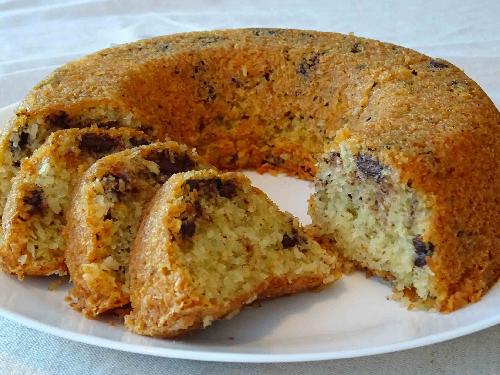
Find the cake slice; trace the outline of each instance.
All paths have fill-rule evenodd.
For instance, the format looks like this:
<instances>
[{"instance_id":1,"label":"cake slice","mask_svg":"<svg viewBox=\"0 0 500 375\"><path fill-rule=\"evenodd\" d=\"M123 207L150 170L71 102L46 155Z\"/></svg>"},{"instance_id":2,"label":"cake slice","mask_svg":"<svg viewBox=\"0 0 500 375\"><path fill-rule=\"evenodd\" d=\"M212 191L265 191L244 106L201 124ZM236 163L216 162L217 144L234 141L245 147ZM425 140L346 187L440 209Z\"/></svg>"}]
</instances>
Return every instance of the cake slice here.
<instances>
[{"instance_id":1,"label":"cake slice","mask_svg":"<svg viewBox=\"0 0 500 375\"><path fill-rule=\"evenodd\" d=\"M26 275L49 275L53 274L64 275L67 271L64 261L64 241L62 232L66 221L65 214L71 200L71 195L76 184L87 168L96 160L108 154L149 142L148 137L142 132L125 128L115 129L92 128L60 130L52 134L43 145L36 150L30 158L23 161L8 196L2 222L2 235L0 249L0 263L5 271L16 275L21 279Z\"/></svg>"},{"instance_id":2,"label":"cake slice","mask_svg":"<svg viewBox=\"0 0 500 375\"><path fill-rule=\"evenodd\" d=\"M358 146L351 141L342 143L339 147L325 154L319 165L319 172L315 180L316 190L310 199L309 211L313 224L310 229L318 241L328 248L328 243L334 244L336 251L347 261L342 264L365 270L370 274L376 275L391 281L395 291L395 297L401 297L410 306L429 308L436 306L435 274L428 265L438 260L435 247L430 238L432 234L428 229L432 220L432 201L416 190L410 182L402 182L398 172L378 159L373 153Z\"/></svg>"},{"instance_id":3,"label":"cake slice","mask_svg":"<svg viewBox=\"0 0 500 375\"><path fill-rule=\"evenodd\" d=\"M83 312L87 317L95 317L102 312L129 304L129 288L128 263L131 244L139 226L143 208L161 186L172 174L192 170L210 168L208 164L202 161L197 154L186 146L173 142L161 142L130 149L106 156L93 164L83 176L75 191L67 217L68 221L65 230L66 252L66 260L73 286L67 300L72 307Z\"/></svg>"},{"instance_id":4,"label":"cake slice","mask_svg":"<svg viewBox=\"0 0 500 375\"><path fill-rule=\"evenodd\" d=\"M320 247L314 240L307 236L293 216L280 210L262 191L251 186L250 181L240 173L221 173L211 170L178 173L171 177L155 195L143 219L133 246L130 259L131 296L132 310L125 320L127 327L138 334L163 337L174 337L195 329L210 325L214 320L234 317L241 308L255 300L279 296L322 287L338 278L339 274L336 268L336 258Z\"/></svg>"},{"instance_id":5,"label":"cake slice","mask_svg":"<svg viewBox=\"0 0 500 375\"><path fill-rule=\"evenodd\" d=\"M133 118L132 114L124 112L109 103L98 105L87 100L85 108L66 106L62 107L50 101L51 110L33 113L31 106L23 102L18 108L15 115L6 128L0 135L0 219L2 215L8 194L11 188L11 180L17 175L23 159L28 158L40 147L53 132L65 129L76 128L84 128L94 126L105 129L123 127L133 128L137 130L142 130L146 133L151 129L147 126L143 126ZM89 79L80 77L75 79L82 88ZM43 86L41 82L38 87Z\"/></svg>"}]
</instances>

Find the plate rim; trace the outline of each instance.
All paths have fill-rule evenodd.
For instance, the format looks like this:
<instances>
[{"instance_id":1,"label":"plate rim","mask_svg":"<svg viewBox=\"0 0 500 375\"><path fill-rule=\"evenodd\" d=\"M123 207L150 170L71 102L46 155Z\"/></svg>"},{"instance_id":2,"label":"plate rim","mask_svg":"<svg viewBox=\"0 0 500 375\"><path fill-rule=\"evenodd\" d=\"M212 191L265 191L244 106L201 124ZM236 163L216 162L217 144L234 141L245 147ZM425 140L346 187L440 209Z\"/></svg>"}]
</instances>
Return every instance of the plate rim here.
<instances>
[{"instance_id":1,"label":"plate rim","mask_svg":"<svg viewBox=\"0 0 500 375\"><path fill-rule=\"evenodd\" d=\"M471 334L500 324L500 311L490 317L471 323L467 325L431 335L395 343L358 349L327 351L308 353L243 353L212 351L202 351L194 349L180 349L161 347L124 342L72 331L45 323L7 308L0 306L0 316L26 327L44 333L72 341L103 348L158 357L216 362L237 363L268 363L301 362L355 358L396 352L435 344ZM0 107L0 112L15 110L19 102Z\"/></svg>"},{"instance_id":2,"label":"plate rim","mask_svg":"<svg viewBox=\"0 0 500 375\"><path fill-rule=\"evenodd\" d=\"M179 349L160 347L123 342L71 331L51 325L12 311L0 306L0 315L21 325L44 333L73 341L104 348L158 357L215 362L238 363L268 363L301 362L344 359L362 357L396 352L431 345L461 337L492 327L500 323L500 313L462 327L456 328L443 332L397 343L352 350L328 351L313 353L292 353L288 354L264 353L232 353L216 351L202 351L190 349Z\"/></svg>"}]
</instances>

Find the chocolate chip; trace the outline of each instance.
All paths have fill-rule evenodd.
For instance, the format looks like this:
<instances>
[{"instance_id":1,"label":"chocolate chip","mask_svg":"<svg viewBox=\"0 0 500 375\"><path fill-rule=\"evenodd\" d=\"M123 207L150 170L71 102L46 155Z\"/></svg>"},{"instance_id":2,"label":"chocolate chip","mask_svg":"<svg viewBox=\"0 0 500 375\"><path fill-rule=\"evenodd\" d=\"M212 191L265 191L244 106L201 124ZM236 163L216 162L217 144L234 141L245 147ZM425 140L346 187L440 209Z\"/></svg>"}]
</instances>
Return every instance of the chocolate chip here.
<instances>
[{"instance_id":1,"label":"chocolate chip","mask_svg":"<svg viewBox=\"0 0 500 375\"><path fill-rule=\"evenodd\" d=\"M203 119L200 119L198 123L198 131L201 132L205 129L206 125Z\"/></svg>"},{"instance_id":2,"label":"chocolate chip","mask_svg":"<svg viewBox=\"0 0 500 375\"><path fill-rule=\"evenodd\" d=\"M417 255L416 259L415 257L414 265L418 267L423 267L427 264L426 257L422 257L418 255Z\"/></svg>"},{"instance_id":3,"label":"chocolate chip","mask_svg":"<svg viewBox=\"0 0 500 375\"><path fill-rule=\"evenodd\" d=\"M414 247L417 254L423 254L430 255L432 254L434 249L434 245L432 243L428 242L423 242L422 236L420 235L415 236L412 241Z\"/></svg>"},{"instance_id":4,"label":"chocolate chip","mask_svg":"<svg viewBox=\"0 0 500 375\"><path fill-rule=\"evenodd\" d=\"M104 217L104 220L112 220L112 218L111 209L109 209Z\"/></svg>"},{"instance_id":5,"label":"chocolate chip","mask_svg":"<svg viewBox=\"0 0 500 375\"><path fill-rule=\"evenodd\" d=\"M186 185L190 188L188 189L192 191L195 190L200 190L201 183L203 182L202 180L188 179L187 181L186 179Z\"/></svg>"},{"instance_id":6,"label":"chocolate chip","mask_svg":"<svg viewBox=\"0 0 500 375\"><path fill-rule=\"evenodd\" d=\"M332 152L328 153L328 157L327 155L328 160L332 161L336 160L341 157L339 152Z\"/></svg>"},{"instance_id":7,"label":"chocolate chip","mask_svg":"<svg viewBox=\"0 0 500 375\"><path fill-rule=\"evenodd\" d=\"M356 164L357 168L365 177L369 178L373 178L377 183L380 182L383 176L384 167L378 163L378 161L367 155L359 154L356 160Z\"/></svg>"},{"instance_id":8,"label":"chocolate chip","mask_svg":"<svg viewBox=\"0 0 500 375\"><path fill-rule=\"evenodd\" d=\"M18 151L21 150L21 151L28 145L29 137L29 133L25 131L26 127L23 127L19 134L18 135L18 140L16 144L11 140L9 142L9 148L11 153L14 154ZM13 164L16 165L16 161L14 161Z\"/></svg>"},{"instance_id":9,"label":"chocolate chip","mask_svg":"<svg viewBox=\"0 0 500 375\"><path fill-rule=\"evenodd\" d=\"M205 86L207 91L207 95L205 99L203 101L207 103L211 103L212 102L216 99L217 95L214 87L206 82L204 82L204 86Z\"/></svg>"},{"instance_id":10,"label":"chocolate chip","mask_svg":"<svg viewBox=\"0 0 500 375\"><path fill-rule=\"evenodd\" d=\"M201 60L194 65L193 69L193 73L191 76L191 78L195 78L199 73L202 73L207 71L207 69L205 61Z\"/></svg>"},{"instance_id":11,"label":"chocolate chip","mask_svg":"<svg viewBox=\"0 0 500 375\"><path fill-rule=\"evenodd\" d=\"M11 139L9 142L9 149L12 155L13 154L17 152L19 148L18 145L14 145L14 143ZM17 163L21 164L16 160L14 160L13 163L13 164L15 167Z\"/></svg>"},{"instance_id":12,"label":"chocolate chip","mask_svg":"<svg viewBox=\"0 0 500 375\"><path fill-rule=\"evenodd\" d=\"M297 73L307 78L314 69L316 69L319 62L319 56L317 53L313 53L309 58L304 58L300 63L297 68Z\"/></svg>"},{"instance_id":13,"label":"chocolate chip","mask_svg":"<svg viewBox=\"0 0 500 375\"><path fill-rule=\"evenodd\" d=\"M231 82L238 88L242 87L243 84L242 83L240 80L233 77L232 79L231 77Z\"/></svg>"},{"instance_id":14,"label":"chocolate chip","mask_svg":"<svg viewBox=\"0 0 500 375\"><path fill-rule=\"evenodd\" d=\"M182 222L180 230L182 235L185 237L192 237L194 234L196 230L196 226L194 222L190 221L187 219L183 219Z\"/></svg>"},{"instance_id":15,"label":"chocolate chip","mask_svg":"<svg viewBox=\"0 0 500 375\"><path fill-rule=\"evenodd\" d=\"M331 151L333 152L329 152L324 155L323 160L326 163L333 165L340 165L342 162L342 160L339 152L337 152Z\"/></svg>"},{"instance_id":16,"label":"chocolate chip","mask_svg":"<svg viewBox=\"0 0 500 375\"><path fill-rule=\"evenodd\" d=\"M312 38L316 36L312 33L308 32L301 32L300 35L301 36L305 38Z\"/></svg>"},{"instance_id":17,"label":"chocolate chip","mask_svg":"<svg viewBox=\"0 0 500 375\"><path fill-rule=\"evenodd\" d=\"M198 41L203 44L210 44L218 42L222 40L223 40L223 38L219 36L203 36L198 38Z\"/></svg>"},{"instance_id":18,"label":"chocolate chip","mask_svg":"<svg viewBox=\"0 0 500 375\"><path fill-rule=\"evenodd\" d=\"M67 113L63 111L59 111L61 112L55 113L49 114L49 115L45 117L45 121L51 128L56 129L64 129L69 127L69 117Z\"/></svg>"},{"instance_id":19,"label":"chocolate chip","mask_svg":"<svg viewBox=\"0 0 500 375\"><path fill-rule=\"evenodd\" d=\"M434 245L429 242L424 242L421 235L418 235L413 238L412 243L415 249L416 257L414 262L415 266L419 267L423 267L427 264L426 257L431 256L434 251Z\"/></svg>"},{"instance_id":20,"label":"chocolate chip","mask_svg":"<svg viewBox=\"0 0 500 375\"><path fill-rule=\"evenodd\" d=\"M260 29L256 29L252 30L252 33L256 36L266 36L264 35L270 36L278 34L281 30L277 29L267 29L264 28Z\"/></svg>"},{"instance_id":21,"label":"chocolate chip","mask_svg":"<svg viewBox=\"0 0 500 375\"><path fill-rule=\"evenodd\" d=\"M142 145L146 145L150 143L148 139L141 137L134 137L130 138L130 144L135 147L141 146Z\"/></svg>"},{"instance_id":22,"label":"chocolate chip","mask_svg":"<svg viewBox=\"0 0 500 375\"><path fill-rule=\"evenodd\" d=\"M88 133L82 135L79 146L81 150L88 152L100 154L110 152L114 150L119 145L119 141L116 139L104 134L98 134Z\"/></svg>"},{"instance_id":23,"label":"chocolate chip","mask_svg":"<svg viewBox=\"0 0 500 375\"><path fill-rule=\"evenodd\" d=\"M286 232L283 236L281 243L284 249L290 248L295 246L299 243L299 239L296 233L289 235Z\"/></svg>"},{"instance_id":24,"label":"chocolate chip","mask_svg":"<svg viewBox=\"0 0 500 375\"><path fill-rule=\"evenodd\" d=\"M218 180L217 186L217 190L220 196L230 199L236 195L236 185L231 181L224 181Z\"/></svg>"},{"instance_id":25,"label":"chocolate chip","mask_svg":"<svg viewBox=\"0 0 500 375\"><path fill-rule=\"evenodd\" d=\"M216 99L217 95L215 87L211 83L206 80L200 81L200 87L206 92L205 97L201 100L206 103L211 103ZM206 72L207 70L205 62L201 60L194 66L193 71L191 78L195 79L199 78L198 74Z\"/></svg>"},{"instance_id":26,"label":"chocolate chip","mask_svg":"<svg viewBox=\"0 0 500 375\"><path fill-rule=\"evenodd\" d=\"M271 72L267 71L265 72L264 72L263 76L265 80L269 82L270 80L270 78Z\"/></svg>"},{"instance_id":27,"label":"chocolate chip","mask_svg":"<svg viewBox=\"0 0 500 375\"><path fill-rule=\"evenodd\" d=\"M202 215L203 211L202 207L199 201L196 201L192 203L188 203L185 210L188 215L191 215L198 216Z\"/></svg>"},{"instance_id":28,"label":"chocolate chip","mask_svg":"<svg viewBox=\"0 0 500 375\"><path fill-rule=\"evenodd\" d=\"M19 139L18 144L19 148L24 149L24 148L27 144L29 139L29 134L24 131L19 134Z\"/></svg>"},{"instance_id":29,"label":"chocolate chip","mask_svg":"<svg viewBox=\"0 0 500 375\"><path fill-rule=\"evenodd\" d=\"M153 127L149 125L141 125L140 128L141 131L147 134L152 134L154 131Z\"/></svg>"},{"instance_id":30,"label":"chocolate chip","mask_svg":"<svg viewBox=\"0 0 500 375\"><path fill-rule=\"evenodd\" d=\"M449 65L443 62L437 60L431 59L428 64L429 68L432 69L439 69L448 68L449 66Z\"/></svg>"},{"instance_id":31,"label":"chocolate chip","mask_svg":"<svg viewBox=\"0 0 500 375\"><path fill-rule=\"evenodd\" d=\"M113 121L104 121L96 123L99 128L105 129L109 129L119 127L119 122L115 120L111 120ZM95 123L94 121L91 122L87 122L89 123L85 125L89 125L89 126Z\"/></svg>"},{"instance_id":32,"label":"chocolate chip","mask_svg":"<svg viewBox=\"0 0 500 375\"><path fill-rule=\"evenodd\" d=\"M357 42L356 43L355 42L351 48L351 53L357 53L362 52L363 49L361 43Z\"/></svg>"},{"instance_id":33,"label":"chocolate chip","mask_svg":"<svg viewBox=\"0 0 500 375\"><path fill-rule=\"evenodd\" d=\"M412 70L411 74L415 76L419 75L417 74L419 73L415 70Z\"/></svg>"},{"instance_id":34,"label":"chocolate chip","mask_svg":"<svg viewBox=\"0 0 500 375\"><path fill-rule=\"evenodd\" d=\"M176 173L188 171L194 168L194 164L193 160L189 156L185 154L180 155L174 154L172 158L167 150L157 151L150 154L145 159L155 162L158 166L162 175L170 177L172 175Z\"/></svg>"},{"instance_id":35,"label":"chocolate chip","mask_svg":"<svg viewBox=\"0 0 500 375\"><path fill-rule=\"evenodd\" d=\"M237 188L233 181L224 181L219 178L210 178L212 179L200 180L190 179L186 181L186 185L188 185L191 190L205 190L206 195L212 192L217 192L217 194L221 196L229 199L235 196Z\"/></svg>"},{"instance_id":36,"label":"chocolate chip","mask_svg":"<svg viewBox=\"0 0 500 375\"><path fill-rule=\"evenodd\" d=\"M269 154L270 155L266 155L263 160L262 163L266 163L271 165L278 166L282 165L286 162L285 161L282 157Z\"/></svg>"},{"instance_id":37,"label":"chocolate chip","mask_svg":"<svg viewBox=\"0 0 500 375\"><path fill-rule=\"evenodd\" d=\"M43 190L40 188L36 188L27 193L27 194L23 199L24 203L30 206L28 210L28 213L32 215L36 213L40 213L42 211L43 205Z\"/></svg>"},{"instance_id":38,"label":"chocolate chip","mask_svg":"<svg viewBox=\"0 0 500 375\"><path fill-rule=\"evenodd\" d=\"M215 123L220 126L224 124L224 116L220 114L218 114L215 118Z\"/></svg>"},{"instance_id":39,"label":"chocolate chip","mask_svg":"<svg viewBox=\"0 0 500 375\"><path fill-rule=\"evenodd\" d=\"M170 43L161 43L157 48L158 51L163 52L167 51L169 49L170 45Z\"/></svg>"}]
</instances>

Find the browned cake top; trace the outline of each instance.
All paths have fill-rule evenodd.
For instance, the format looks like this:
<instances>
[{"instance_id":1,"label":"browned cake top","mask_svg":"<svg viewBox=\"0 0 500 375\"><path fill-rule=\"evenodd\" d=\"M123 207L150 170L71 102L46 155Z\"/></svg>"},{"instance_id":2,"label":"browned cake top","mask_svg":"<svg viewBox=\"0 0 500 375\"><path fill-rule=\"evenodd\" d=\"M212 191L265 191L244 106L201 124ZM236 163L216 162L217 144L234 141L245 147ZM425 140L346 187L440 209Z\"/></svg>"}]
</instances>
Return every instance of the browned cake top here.
<instances>
[{"instance_id":1,"label":"browned cake top","mask_svg":"<svg viewBox=\"0 0 500 375\"><path fill-rule=\"evenodd\" d=\"M253 29L180 34L150 39L106 49L61 67L41 83L28 95L23 104L27 112L52 111L58 107L70 112L79 108L107 103L130 112L141 121L154 127L164 127L163 131L190 143L202 143L215 135L203 131L206 124L218 123L226 132L260 140L271 126L257 130L255 125L266 125L274 120L283 132L281 120L298 121L311 127L311 134L288 134L289 140L317 152L325 139L332 139L335 130L345 125L365 141L366 147L377 149L390 149L410 155L419 155L447 142L450 137L471 132L490 132L498 129L499 112L481 89L459 69L442 60L435 60L405 48L348 35L295 30ZM314 132L321 139L312 139Z\"/></svg>"}]
</instances>

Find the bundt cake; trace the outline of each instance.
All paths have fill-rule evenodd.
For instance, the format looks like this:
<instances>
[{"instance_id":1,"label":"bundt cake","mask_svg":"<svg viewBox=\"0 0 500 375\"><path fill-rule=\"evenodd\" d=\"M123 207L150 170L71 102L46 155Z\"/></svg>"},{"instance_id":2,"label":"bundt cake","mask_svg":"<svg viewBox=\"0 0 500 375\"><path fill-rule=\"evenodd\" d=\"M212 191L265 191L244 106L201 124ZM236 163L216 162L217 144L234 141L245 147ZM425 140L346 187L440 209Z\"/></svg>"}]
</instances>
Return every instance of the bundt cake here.
<instances>
[{"instance_id":1,"label":"bundt cake","mask_svg":"<svg viewBox=\"0 0 500 375\"><path fill-rule=\"evenodd\" d=\"M114 308L123 306L129 303L129 288L128 263L130 248L140 222L143 208L150 201L154 194L169 177L175 173L211 167L198 158L196 153L185 146L170 141L142 146L109 155L95 162L83 176L74 193L72 202L68 212L64 238L66 246L65 258L73 286L67 299L71 306L91 317Z\"/></svg>"},{"instance_id":2,"label":"bundt cake","mask_svg":"<svg viewBox=\"0 0 500 375\"><path fill-rule=\"evenodd\" d=\"M500 217L499 111L479 86L452 64L394 45L348 35L300 30L264 29L247 29L181 34L155 38L109 48L60 67L33 89L22 102L0 144L0 202L22 157L27 156L55 129L86 126L94 121L104 126L126 126L140 129L160 139L167 137L196 148L202 157L221 169L253 169L284 172L308 179L316 178L317 191L310 204L314 230L321 242L332 247L358 267L393 281L396 289L415 303L445 311L451 311L478 299L498 280L500 273L500 227L494 218Z\"/></svg>"},{"instance_id":3,"label":"bundt cake","mask_svg":"<svg viewBox=\"0 0 500 375\"><path fill-rule=\"evenodd\" d=\"M307 236L294 217L279 210L263 192L253 187L244 175L234 172L222 173L212 170L205 170L174 174L154 197L144 217L133 245L130 260L131 295L132 311L126 319L126 325L136 333L153 336L174 337L194 329L209 326L213 320L233 317L244 306L258 299L274 297L310 289L320 288L339 277L335 257L321 248L317 242Z\"/></svg>"},{"instance_id":4,"label":"bundt cake","mask_svg":"<svg viewBox=\"0 0 500 375\"><path fill-rule=\"evenodd\" d=\"M121 128L108 130L92 127L84 129L68 129L55 132L30 157L22 162L7 199L2 225L3 230L0 248L0 263L5 271L16 275L21 279L26 275L37 275L66 274L66 266L64 260L64 241L62 231L66 222L65 215L70 203L72 192L79 178L94 161L108 154L149 142L146 134L136 130Z\"/></svg>"}]
</instances>

